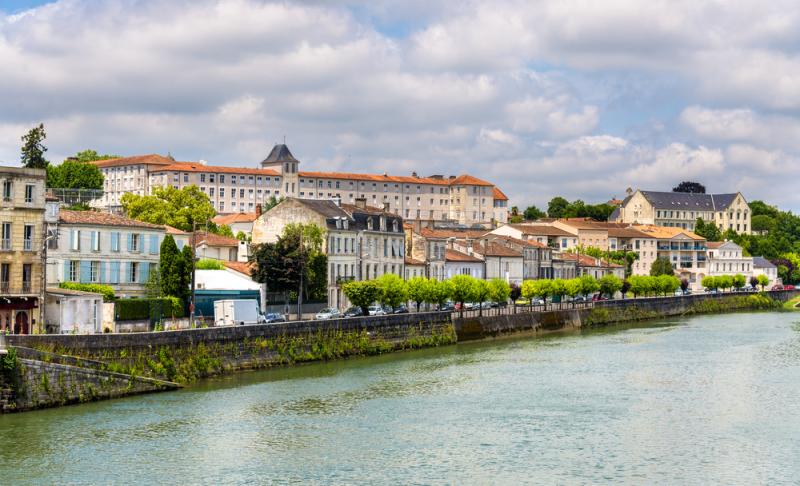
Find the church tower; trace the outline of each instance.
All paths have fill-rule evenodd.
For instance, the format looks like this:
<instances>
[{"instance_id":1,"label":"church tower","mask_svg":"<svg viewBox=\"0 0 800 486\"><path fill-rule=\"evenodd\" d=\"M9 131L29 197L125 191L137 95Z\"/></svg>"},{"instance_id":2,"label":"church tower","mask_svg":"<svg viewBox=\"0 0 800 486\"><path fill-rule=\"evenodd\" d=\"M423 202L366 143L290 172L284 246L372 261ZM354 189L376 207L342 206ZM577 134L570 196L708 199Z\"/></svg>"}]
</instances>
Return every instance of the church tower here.
<instances>
[{"instance_id":1,"label":"church tower","mask_svg":"<svg viewBox=\"0 0 800 486\"><path fill-rule=\"evenodd\" d=\"M299 161L294 157L286 144L276 144L273 148L270 153L260 164L262 168L276 170L281 176L282 181L281 195L286 196L297 197L299 190Z\"/></svg>"}]
</instances>

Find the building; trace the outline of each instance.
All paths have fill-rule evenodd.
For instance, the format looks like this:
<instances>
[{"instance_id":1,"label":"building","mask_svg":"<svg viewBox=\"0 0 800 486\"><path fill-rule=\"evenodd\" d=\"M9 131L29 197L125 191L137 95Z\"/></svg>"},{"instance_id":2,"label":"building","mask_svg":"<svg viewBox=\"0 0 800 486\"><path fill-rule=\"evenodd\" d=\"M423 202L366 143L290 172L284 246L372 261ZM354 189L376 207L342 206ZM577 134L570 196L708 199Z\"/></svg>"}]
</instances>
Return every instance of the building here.
<instances>
[{"instance_id":1,"label":"building","mask_svg":"<svg viewBox=\"0 0 800 486\"><path fill-rule=\"evenodd\" d=\"M417 260L410 257L406 256L404 261L405 273L405 279L408 280L418 277L427 277L426 264L424 261Z\"/></svg>"},{"instance_id":2,"label":"building","mask_svg":"<svg viewBox=\"0 0 800 486\"><path fill-rule=\"evenodd\" d=\"M472 255L453 249L447 248L445 251L444 279L448 279L458 275L468 275L478 279L485 279L484 266L484 261L476 255Z\"/></svg>"},{"instance_id":3,"label":"building","mask_svg":"<svg viewBox=\"0 0 800 486\"><path fill-rule=\"evenodd\" d=\"M707 242L707 259L708 271L706 275L714 276L743 274L749 277L753 272L753 258L744 256L742 248L732 241L724 241L722 242Z\"/></svg>"},{"instance_id":4,"label":"building","mask_svg":"<svg viewBox=\"0 0 800 486\"><path fill-rule=\"evenodd\" d=\"M723 232L729 229L746 234L751 233L751 212L746 200L741 193L717 194L705 194L647 191L638 190L634 192L630 191L628 195L610 217L610 220L618 222L680 228L694 230L696 220L700 218L707 222L713 222Z\"/></svg>"},{"instance_id":5,"label":"building","mask_svg":"<svg viewBox=\"0 0 800 486\"><path fill-rule=\"evenodd\" d=\"M96 163L104 173L122 179L108 184L104 198L105 204L118 204L122 193L132 191L138 193L159 186L172 186L176 188L195 185L208 195L215 209L220 213L254 212L256 207L272 198L291 197L306 199L332 200L337 198L346 204L355 204L356 199L365 198L371 207L383 207L388 203L388 211L410 220L450 221L465 225L483 225L504 224L507 220L508 198L491 183L469 175L452 176L434 175L423 177L413 173L409 176L307 171L299 170L300 161L295 158L285 144L277 144L259 167L243 168L211 166L198 162L165 163L161 156L141 156ZM139 177L146 177L147 181L139 181Z\"/></svg>"},{"instance_id":6,"label":"building","mask_svg":"<svg viewBox=\"0 0 800 486\"><path fill-rule=\"evenodd\" d=\"M494 242L488 239L481 239L471 243L471 249L470 254L482 259L484 262L484 278L489 279L499 278L511 284L521 285L523 278L523 274L524 262L523 253L512 248Z\"/></svg>"},{"instance_id":7,"label":"building","mask_svg":"<svg viewBox=\"0 0 800 486\"><path fill-rule=\"evenodd\" d=\"M490 234L485 236L491 241L497 244L505 246L522 254L523 258L523 280L540 279L553 279L552 259L553 249L542 243L514 238L509 236Z\"/></svg>"},{"instance_id":8,"label":"building","mask_svg":"<svg viewBox=\"0 0 800 486\"><path fill-rule=\"evenodd\" d=\"M213 222L218 225L227 225L231 230L234 235L238 235L241 231L247 238L251 236L253 224L254 222L260 214L261 205L256 205L256 211L248 213L238 213L219 215L212 219Z\"/></svg>"},{"instance_id":9,"label":"building","mask_svg":"<svg viewBox=\"0 0 800 486\"><path fill-rule=\"evenodd\" d=\"M43 271L43 237L46 233L45 224L45 188L46 174L45 170L10 167L0 167L0 331L22 334L28 334L41 323L44 296Z\"/></svg>"},{"instance_id":10,"label":"building","mask_svg":"<svg viewBox=\"0 0 800 486\"><path fill-rule=\"evenodd\" d=\"M368 206L365 198L359 198L354 205L341 203L333 200L315 200L288 197L259 217L254 224L252 239L253 244L277 241L286 225L294 223L315 224L326 231L323 249L328 257L328 302L331 307L347 308L350 304L342 292L342 284L352 280L371 280L389 273L404 277L405 239L403 220L399 215L389 212L387 207L379 208Z\"/></svg>"},{"instance_id":11,"label":"building","mask_svg":"<svg viewBox=\"0 0 800 486\"><path fill-rule=\"evenodd\" d=\"M544 223L525 223L523 224L507 224L499 227L491 231L492 234L510 236L514 238L529 241L533 241L556 249L563 250L571 249L578 245L578 236L560 228Z\"/></svg>"},{"instance_id":12,"label":"building","mask_svg":"<svg viewBox=\"0 0 800 486\"><path fill-rule=\"evenodd\" d=\"M253 281L248 274L242 274L246 269L242 267L228 267L234 262L225 262L226 268L221 270L196 270L195 276L196 314L198 319L212 320L214 316L214 304L217 300L236 299L253 299L258 301L261 309L264 310L262 295L262 285Z\"/></svg>"},{"instance_id":13,"label":"building","mask_svg":"<svg viewBox=\"0 0 800 486\"><path fill-rule=\"evenodd\" d=\"M144 155L110 159L93 162L100 170L104 178L103 197L91 205L113 210L121 207L121 197L126 193L131 193L137 195L145 195L150 194L149 175L153 169L163 166L175 164L175 160L170 157L165 157L155 154Z\"/></svg>"},{"instance_id":14,"label":"building","mask_svg":"<svg viewBox=\"0 0 800 486\"><path fill-rule=\"evenodd\" d=\"M102 332L103 298L102 294L57 288L48 288L46 294L45 324L48 333L68 333L89 334Z\"/></svg>"},{"instance_id":15,"label":"building","mask_svg":"<svg viewBox=\"0 0 800 486\"><path fill-rule=\"evenodd\" d=\"M653 263L657 258L662 257L669 260L678 277L688 279L691 289L696 290L702 289L701 282L702 278L708 275L706 240L693 232L676 227L642 226L637 226L636 230L643 233L643 237L636 237L632 238L633 247L631 251L636 252L639 257L633 264L631 272L635 275L649 275Z\"/></svg>"},{"instance_id":16,"label":"building","mask_svg":"<svg viewBox=\"0 0 800 486\"><path fill-rule=\"evenodd\" d=\"M769 279L769 283L772 284L778 283L778 278L777 267L764 257L758 256L753 257L753 276L765 275Z\"/></svg>"},{"instance_id":17,"label":"building","mask_svg":"<svg viewBox=\"0 0 800 486\"><path fill-rule=\"evenodd\" d=\"M581 255L573 253L562 253L560 256L561 259L572 261L576 263L578 276L589 275L597 279L599 279L607 275L613 275L621 279L625 279L625 266L609 262L605 260L587 255Z\"/></svg>"},{"instance_id":18,"label":"building","mask_svg":"<svg viewBox=\"0 0 800 486\"><path fill-rule=\"evenodd\" d=\"M109 285L119 297L143 296L152 269L157 268L160 257L160 246L165 234L165 227L129 219L115 214L93 211L72 211L61 209L55 229L57 237L47 242L47 280L49 284L57 285L63 282L95 283Z\"/></svg>"},{"instance_id":19,"label":"building","mask_svg":"<svg viewBox=\"0 0 800 486\"><path fill-rule=\"evenodd\" d=\"M195 243L195 254L197 258L204 258L225 261L247 261L248 247L246 242L237 239L202 231L196 231L193 237L191 233L188 234L190 245L193 238Z\"/></svg>"}]
</instances>

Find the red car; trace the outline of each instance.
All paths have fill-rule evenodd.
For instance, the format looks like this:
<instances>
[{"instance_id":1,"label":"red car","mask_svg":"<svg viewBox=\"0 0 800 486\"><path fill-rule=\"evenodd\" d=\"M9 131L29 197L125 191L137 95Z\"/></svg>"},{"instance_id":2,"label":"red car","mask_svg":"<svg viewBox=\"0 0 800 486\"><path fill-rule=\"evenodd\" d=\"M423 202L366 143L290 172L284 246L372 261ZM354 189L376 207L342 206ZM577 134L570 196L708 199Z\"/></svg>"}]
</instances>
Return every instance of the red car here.
<instances>
[{"instance_id":1,"label":"red car","mask_svg":"<svg viewBox=\"0 0 800 486\"><path fill-rule=\"evenodd\" d=\"M793 285L785 285L784 288L784 290L795 290L795 286Z\"/></svg>"}]
</instances>

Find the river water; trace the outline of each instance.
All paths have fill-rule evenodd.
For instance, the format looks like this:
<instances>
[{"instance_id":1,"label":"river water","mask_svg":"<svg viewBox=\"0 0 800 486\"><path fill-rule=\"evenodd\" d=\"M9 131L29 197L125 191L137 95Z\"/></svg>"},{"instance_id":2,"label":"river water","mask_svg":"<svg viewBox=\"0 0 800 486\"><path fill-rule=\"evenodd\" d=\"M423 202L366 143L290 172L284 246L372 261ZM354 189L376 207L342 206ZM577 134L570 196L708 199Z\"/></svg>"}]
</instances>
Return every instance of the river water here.
<instances>
[{"instance_id":1,"label":"river water","mask_svg":"<svg viewBox=\"0 0 800 486\"><path fill-rule=\"evenodd\" d=\"M179 391L0 417L0 484L251 484L276 483L317 484L620 484L799 484L800 468L800 313L754 313L697 317L538 338L514 338L383 356L240 374L207 382Z\"/></svg>"}]
</instances>

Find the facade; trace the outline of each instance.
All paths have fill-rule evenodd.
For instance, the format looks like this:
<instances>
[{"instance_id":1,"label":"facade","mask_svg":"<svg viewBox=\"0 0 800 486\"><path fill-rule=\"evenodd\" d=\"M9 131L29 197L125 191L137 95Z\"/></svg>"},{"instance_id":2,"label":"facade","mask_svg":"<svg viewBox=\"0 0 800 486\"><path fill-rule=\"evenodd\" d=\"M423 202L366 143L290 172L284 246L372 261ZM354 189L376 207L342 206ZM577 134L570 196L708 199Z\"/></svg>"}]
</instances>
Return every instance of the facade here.
<instances>
[{"instance_id":1,"label":"facade","mask_svg":"<svg viewBox=\"0 0 800 486\"><path fill-rule=\"evenodd\" d=\"M369 207L365 198L357 199L355 205L339 204L332 200L314 200L289 197L255 220L252 238L254 244L276 241L287 224L294 223L314 224L326 230L324 249L328 257L328 304L333 307L345 308L350 306L342 291L342 284L352 280L371 280L388 273L404 277L405 237L402 218L384 208Z\"/></svg>"},{"instance_id":2,"label":"facade","mask_svg":"<svg viewBox=\"0 0 800 486\"><path fill-rule=\"evenodd\" d=\"M196 258L205 258L224 261L240 261L240 252L243 253L246 262L247 245L234 238L219 235L202 231L198 231L194 233L195 250ZM188 235L190 244L193 236L190 232Z\"/></svg>"},{"instance_id":3,"label":"facade","mask_svg":"<svg viewBox=\"0 0 800 486\"><path fill-rule=\"evenodd\" d=\"M102 332L103 296L99 294L59 288L48 288L46 294L47 304L45 314L45 321L47 332L60 333L68 333L89 334Z\"/></svg>"},{"instance_id":4,"label":"facade","mask_svg":"<svg viewBox=\"0 0 800 486\"><path fill-rule=\"evenodd\" d=\"M741 193L719 194L704 194L646 191L637 190L626 197L610 219L619 222L681 228L693 230L698 217L707 222L713 222L723 232L729 229L748 235L752 232L751 221L751 212L746 200Z\"/></svg>"},{"instance_id":5,"label":"facade","mask_svg":"<svg viewBox=\"0 0 800 486\"><path fill-rule=\"evenodd\" d=\"M426 266L425 262L413 259L409 257L405 257L404 265L405 269L405 279L408 280L418 277L427 277Z\"/></svg>"},{"instance_id":6,"label":"facade","mask_svg":"<svg viewBox=\"0 0 800 486\"><path fill-rule=\"evenodd\" d=\"M499 278L511 284L521 285L523 278L524 259L522 252L506 246L495 243L487 239L483 239L472 243L471 254L479 258L483 259L485 268L484 273L484 279L490 279Z\"/></svg>"},{"instance_id":7,"label":"facade","mask_svg":"<svg viewBox=\"0 0 800 486\"><path fill-rule=\"evenodd\" d=\"M586 255L581 255L570 253L562 253L560 257L564 260L576 262L578 276L589 275L597 279L599 279L607 275L613 275L620 279L625 279L625 270L624 266L612 263L602 259L593 257Z\"/></svg>"},{"instance_id":8,"label":"facade","mask_svg":"<svg viewBox=\"0 0 800 486\"><path fill-rule=\"evenodd\" d=\"M635 228L646 236L632 238L633 247L631 251L636 252L640 257L633 263L632 270L633 275L648 275L653 263L657 258L662 257L669 259L678 277L689 281L691 289L698 290L702 288L701 282L703 277L708 275L706 240L692 232L678 227L639 226Z\"/></svg>"},{"instance_id":9,"label":"facade","mask_svg":"<svg viewBox=\"0 0 800 486\"><path fill-rule=\"evenodd\" d=\"M236 235L240 232L244 233L246 237L250 237L252 232L253 223L260 214L260 205L256 205L256 212L244 213L236 213L217 216L211 220L218 225L226 225L230 227L234 235Z\"/></svg>"},{"instance_id":10,"label":"facade","mask_svg":"<svg viewBox=\"0 0 800 486\"><path fill-rule=\"evenodd\" d=\"M192 184L208 195L218 213L254 212L256 207L272 198L291 197L306 199L329 200L337 198L344 203L355 204L356 199L365 198L371 207L383 207L388 204L388 210L406 219L456 222L467 225L483 225L504 224L507 220L508 198L492 184L469 175L451 176L434 175L422 178L415 173L409 176L303 171L299 170L300 163L283 143L275 146L259 168L238 168L206 165L198 162L165 163L160 156L143 156L97 162L104 174L111 176L103 202L108 205L119 204L119 199L124 192L146 193L156 186L170 186L181 188Z\"/></svg>"},{"instance_id":11,"label":"facade","mask_svg":"<svg viewBox=\"0 0 800 486\"><path fill-rule=\"evenodd\" d=\"M150 193L149 178L150 171L161 166L174 164L175 160L170 157L165 157L155 154L144 155L112 159L93 162L100 170L104 177L103 198L93 202L93 206L112 209L121 207L120 198L126 193L131 193L137 195L146 195Z\"/></svg>"},{"instance_id":12,"label":"facade","mask_svg":"<svg viewBox=\"0 0 800 486\"><path fill-rule=\"evenodd\" d=\"M0 331L27 334L38 328L42 321L43 281L43 244L45 231L45 185L46 175L45 170L10 167L0 167Z\"/></svg>"},{"instance_id":13,"label":"facade","mask_svg":"<svg viewBox=\"0 0 800 486\"><path fill-rule=\"evenodd\" d=\"M480 258L474 255L470 255L460 251L448 248L445 252L445 274L443 279L448 279L458 275L468 275L478 279L485 279L484 265L484 261Z\"/></svg>"},{"instance_id":14,"label":"facade","mask_svg":"<svg viewBox=\"0 0 800 486\"><path fill-rule=\"evenodd\" d=\"M743 251L741 247L732 241L725 241L723 242L708 242L707 245L708 250L707 255L708 270L707 275L713 276L742 274L749 277L753 272L753 257L743 256Z\"/></svg>"},{"instance_id":15,"label":"facade","mask_svg":"<svg viewBox=\"0 0 800 486\"><path fill-rule=\"evenodd\" d=\"M769 280L770 286L778 282L778 278L777 267L764 257L757 256L753 258L753 275L757 277L760 275L765 275Z\"/></svg>"},{"instance_id":16,"label":"facade","mask_svg":"<svg viewBox=\"0 0 800 486\"><path fill-rule=\"evenodd\" d=\"M97 283L111 286L119 297L144 296L151 269L156 269L159 263L160 246L165 234L165 227L133 220L113 214L101 212L60 210L56 229L57 238L48 241L48 256L47 281L55 287L62 282Z\"/></svg>"},{"instance_id":17,"label":"facade","mask_svg":"<svg viewBox=\"0 0 800 486\"><path fill-rule=\"evenodd\" d=\"M542 279L553 279L552 258L553 250L544 244L533 241L529 241L515 238L508 236L488 234L487 238L494 243L505 246L522 254L523 258L523 272L522 276L523 280Z\"/></svg>"},{"instance_id":18,"label":"facade","mask_svg":"<svg viewBox=\"0 0 800 486\"><path fill-rule=\"evenodd\" d=\"M543 223L538 223L534 224L528 223L525 224L507 224L492 230L492 234L508 236L519 239L536 242L562 251L573 248L578 245L578 236L552 225Z\"/></svg>"}]
</instances>

